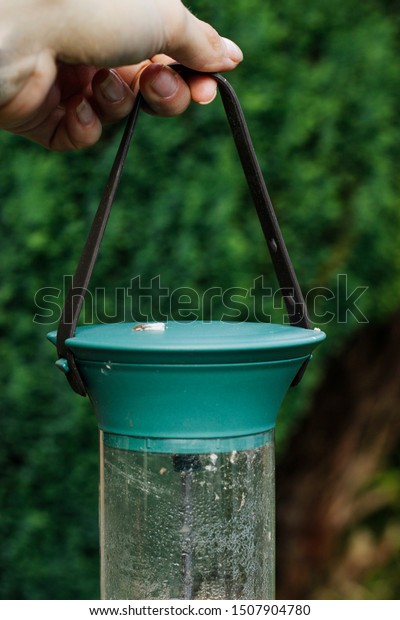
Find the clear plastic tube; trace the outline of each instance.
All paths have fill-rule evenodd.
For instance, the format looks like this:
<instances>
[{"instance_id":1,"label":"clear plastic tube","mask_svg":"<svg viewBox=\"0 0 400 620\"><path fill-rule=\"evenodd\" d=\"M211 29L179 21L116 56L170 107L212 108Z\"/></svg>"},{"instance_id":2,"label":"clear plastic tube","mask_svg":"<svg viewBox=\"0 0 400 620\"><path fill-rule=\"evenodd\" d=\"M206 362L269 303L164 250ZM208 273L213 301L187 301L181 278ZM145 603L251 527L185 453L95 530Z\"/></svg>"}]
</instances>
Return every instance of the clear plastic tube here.
<instances>
[{"instance_id":1,"label":"clear plastic tube","mask_svg":"<svg viewBox=\"0 0 400 620\"><path fill-rule=\"evenodd\" d=\"M264 600L274 598L275 548L275 507L274 434L268 431L265 444L253 449L187 454L160 453L119 449L101 441L100 485L101 595L103 599L138 600L199 599Z\"/></svg>"}]
</instances>

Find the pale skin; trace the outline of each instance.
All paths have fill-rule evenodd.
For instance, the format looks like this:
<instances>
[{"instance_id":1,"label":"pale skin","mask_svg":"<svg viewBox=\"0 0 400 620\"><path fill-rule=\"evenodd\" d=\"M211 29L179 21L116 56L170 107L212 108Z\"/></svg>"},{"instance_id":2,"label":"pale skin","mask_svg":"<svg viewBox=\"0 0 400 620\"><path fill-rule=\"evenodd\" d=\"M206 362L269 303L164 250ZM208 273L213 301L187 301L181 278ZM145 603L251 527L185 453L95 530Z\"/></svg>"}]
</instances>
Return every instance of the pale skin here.
<instances>
[{"instance_id":1,"label":"pale skin","mask_svg":"<svg viewBox=\"0 0 400 620\"><path fill-rule=\"evenodd\" d=\"M119 120L130 112L139 84L149 112L163 116L172 116L182 113L192 101L205 104L213 100L216 93L216 83L209 76L193 76L185 80L166 65L173 59L195 70L207 72L232 70L242 59L242 53L235 43L222 37L209 25L193 16L179 0L0 0L0 128L26 137L52 150L62 151L87 147L99 141L103 124Z\"/></svg>"}]
</instances>

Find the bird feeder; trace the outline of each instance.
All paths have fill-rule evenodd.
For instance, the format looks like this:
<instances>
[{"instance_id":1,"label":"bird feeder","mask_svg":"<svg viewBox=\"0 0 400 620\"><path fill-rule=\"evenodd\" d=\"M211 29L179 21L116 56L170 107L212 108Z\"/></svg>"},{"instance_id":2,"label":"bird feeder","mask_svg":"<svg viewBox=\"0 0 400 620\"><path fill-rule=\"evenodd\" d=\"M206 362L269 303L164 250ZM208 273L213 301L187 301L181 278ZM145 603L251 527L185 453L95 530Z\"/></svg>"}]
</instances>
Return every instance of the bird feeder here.
<instances>
[{"instance_id":1,"label":"bird feeder","mask_svg":"<svg viewBox=\"0 0 400 620\"><path fill-rule=\"evenodd\" d=\"M260 169L237 97L228 82L220 74L212 74L216 80L290 318L290 325L249 322L211 322L121 323L76 327L127 153L141 103L140 93L129 119L118 153L68 294L58 330L48 336L56 344L59 357L56 365L64 371L72 388L80 395L88 395L94 408L100 431L100 513L101 595L103 599L243 599L259 600L274 599L275 545L275 508L274 429L279 408L289 387L298 383L315 346L325 337L323 333L310 327L305 305Z\"/></svg>"}]
</instances>

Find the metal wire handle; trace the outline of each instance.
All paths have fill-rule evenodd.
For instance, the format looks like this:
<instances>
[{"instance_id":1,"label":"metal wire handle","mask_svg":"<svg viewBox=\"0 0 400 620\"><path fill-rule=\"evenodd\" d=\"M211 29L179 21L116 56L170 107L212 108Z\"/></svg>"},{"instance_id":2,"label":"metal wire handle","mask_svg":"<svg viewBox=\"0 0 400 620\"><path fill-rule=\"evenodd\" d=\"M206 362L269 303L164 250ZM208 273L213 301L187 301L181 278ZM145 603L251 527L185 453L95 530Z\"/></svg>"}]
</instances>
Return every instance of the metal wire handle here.
<instances>
[{"instance_id":1,"label":"metal wire handle","mask_svg":"<svg viewBox=\"0 0 400 620\"><path fill-rule=\"evenodd\" d=\"M243 113L237 95L225 77L219 74L207 74L216 81L241 163L268 248L291 324L301 327L310 328L306 305L278 223L274 210L255 152ZM73 353L65 344L66 340L74 336L84 299L96 261L111 209L120 180L139 112L143 99L139 91L129 118L102 196L72 281L72 285L67 295L58 328L56 345L59 357L67 360L67 369L66 376L71 386L79 395L86 396L86 389L77 367ZM172 69L185 76L197 73L180 65L173 64ZM295 385L301 380L307 361L301 368L291 385Z\"/></svg>"}]
</instances>

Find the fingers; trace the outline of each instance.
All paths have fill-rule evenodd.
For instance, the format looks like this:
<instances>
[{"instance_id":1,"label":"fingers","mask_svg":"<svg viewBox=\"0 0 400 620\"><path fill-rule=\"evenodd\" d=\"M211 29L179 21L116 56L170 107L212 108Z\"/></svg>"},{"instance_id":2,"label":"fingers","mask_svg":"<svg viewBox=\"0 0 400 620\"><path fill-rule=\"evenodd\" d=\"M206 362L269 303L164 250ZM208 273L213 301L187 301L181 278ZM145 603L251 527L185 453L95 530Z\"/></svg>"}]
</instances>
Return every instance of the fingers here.
<instances>
[{"instance_id":1,"label":"fingers","mask_svg":"<svg viewBox=\"0 0 400 620\"><path fill-rule=\"evenodd\" d=\"M208 76L198 75L190 76L184 79L164 63L174 62L172 58L160 54L152 58L153 62L147 61L139 66L118 68L118 73L126 82L131 84L132 91L136 92L139 86L145 102L143 107L147 112L161 116L172 116L182 113L192 101L203 104L210 103L216 97L217 87L215 81Z\"/></svg>"},{"instance_id":2,"label":"fingers","mask_svg":"<svg viewBox=\"0 0 400 620\"><path fill-rule=\"evenodd\" d=\"M59 75L57 81L50 90L46 98L38 109L33 111L25 118L19 118L19 122L9 129L41 144L47 148L59 151L81 149L95 144L101 136L103 123L113 122L121 119L129 113L133 105L134 95L128 84L120 78L116 71L104 69L97 71L92 67L61 65L59 69Z\"/></svg>"},{"instance_id":3,"label":"fingers","mask_svg":"<svg viewBox=\"0 0 400 620\"><path fill-rule=\"evenodd\" d=\"M117 71L113 70L102 69L95 74L92 83L92 95L93 99L92 104L102 122L108 123L119 120L127 115L130 111L132 107L134 99L134 95L128 84L120 76Z\"/></svg>"},{"instance_id":4,"label":"fingers","mask_svg":"<svg viewBox=\"0 0 400 620\"><path fill-rule=\"evenodd\" d=\"M161 116L174 116L183 112L189 105L191 101L191 93L188 84L169 67L158 64L152 64L143 70L140 77L140 89L145 100L145 107L148 112Z\"/></svg>"},{"instance_id":5,"label":"fingers","mask_svg":"<svg viewBox=\"0 0 400 620\"><path fill-rule=\"evenodd\" d=\"M179 79L184 79L189 86L191 93L191 98L193 102L204 104L210 103L215 98L217 90L216 82L211 78L204 75L198 75L195 74L191 75L187 75L183 78L179 75ZM173 58L164 54L159 54L152 57L151 62L160 64L167 65L177 62ZM142 81L141 83L141 89L142 87Z\"/></svg>"},{"instance_id":6,"label":"fingers","mask_svg":"<svg viewBox=\"0 0 400 620\"><path fill-rule=\"evenodd\" d=\"M95 144L101 136L103 124L117 121L125 117L131 111L134 100L134 95L130 87L115 70L101 69L94 73L90 88L86 87L84 91L85 97L80 94L70 97L65 103L65 112L54 130L48 147L54 150L62 150L81 149Z\"/></svg>"},{"instance_id":7,"label":"fingers","mask_svg":"<svg viewBox=\"0 0 400 620\"><path fill-rule=\"evenodd\" d=\"M132 108L134 100L134 93L137 89L139 84L145 100L145 107L148 112L162 116L173 116L181 113L188 107L192 99L191 91L189 85L169 67L159 64L155 64L148 61L137 65L116 70L101 69L94 76L91 83L91 89L85 88L86 97L79 95L70 97L65 104L65 112L53 129L51 137L46 145L53 150L63 150L80 149L94 144L100 137L103 124L120 120L128 114ZM50 119L47 119L47 131L50 125Z\"/></svg>"},{"instance_id":8,"label":"fingers","mask_svg":"<svg viewBox=\"0 0 400 620\"><path fill-rule=\"evenodd\" d=\"M54 107L42 121L32 118L29 123L17 128L13 132L26 137L49 149L56 151L64 151L81 149L94 144L99 140L102 132L102 124L87 99L81 96L74 96L66 104Z\"/></svg>"},{"instance_id":9,"label":"fingers","mask_svg":"<svg viewBox=\"0 0 400 620\"><path fill-rule=\"evenodd\" d=\"M206 76L200 75L193 75L188 78L188 83L190 88L192 101L201 104L205 105L211 103L215 98L217 94L217 85L215 81L211 78Z\"/></svg>"},{"instance_id":10,"label":"fingers","mask_svg":"<svg viewBox=\"0 0 400 620\"><path fill-rule=\"evenodd\" d=\"M168 66L148 60L136 65L115 70L103 69L96 71L93 67L60 65L58 78L53 84L44 100L37 109L32 110L29 104L19 107L24 109L24 114L19 114L8 124L7 129L35 141L52 150L62 151L80 149L93 145L99 140L102 132L102 125L122 119L131 111L134 100L134 94L139 85L144 98L146 111L161 116L172 116L182 113L192 101L205 104L213 100L216 93L216 82L207 76L194 75L184 79ZM155 59L171 63L171 58L159 54Z\"/></svg>"},{"instance_id":11,"label":"fingers","mask_svg":"<svg viewBox=\"0 0 400 620\"><path fill-rule=\"evenodd\" d=\"M52 150L63 151L81 149L95 144L100 138L102 131L102 124L90 103L87 99L77 96L70 99L66 105L64 114L58 122L50 139L46 146Z\"/></svg>"}]
</instances>

